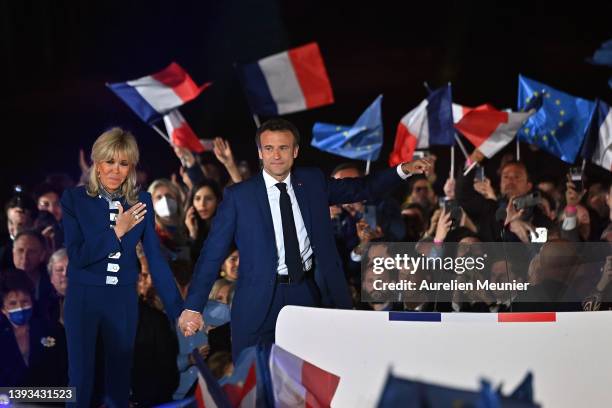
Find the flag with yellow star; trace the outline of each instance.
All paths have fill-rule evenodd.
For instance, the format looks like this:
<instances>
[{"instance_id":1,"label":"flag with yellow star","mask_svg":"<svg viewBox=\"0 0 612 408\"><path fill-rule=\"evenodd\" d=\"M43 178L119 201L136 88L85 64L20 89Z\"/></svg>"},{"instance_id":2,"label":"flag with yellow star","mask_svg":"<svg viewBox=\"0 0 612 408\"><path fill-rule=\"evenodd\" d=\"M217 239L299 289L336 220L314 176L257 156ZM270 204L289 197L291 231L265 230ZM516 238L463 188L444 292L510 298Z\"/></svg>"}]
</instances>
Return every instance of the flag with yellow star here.
<instances>
[{"instance_id":1,"label":"flag with yellow star","mask_svg":"<svg viewBox=\"0 0 612 408\"><path fill-rule=\"evenodd\" d=\"M377 161L382 146L383 138L383 130L381 110L382 95L379 95L376 99L362 114L352 126L347 126L316 122L313 128L312 146L332 154L352 159Z\"/></svg>"},{"instance_id":2,"label":"flag with yellow star","mask_svg":"<svg viewBox=\"0 0 612 408\"><path fill-rule=\"evenodd\" d=\"M520 141L532 144L570 164L574 162L579 152L592 118L595 107L595 103L589 100L573 96L558 90L550 86L528 78L519 74L518 101L518 109L523 110L527 107L533 105L534 99L541 99L541 106L523 125L517 133Z\"/></svg>"}]
</instances>

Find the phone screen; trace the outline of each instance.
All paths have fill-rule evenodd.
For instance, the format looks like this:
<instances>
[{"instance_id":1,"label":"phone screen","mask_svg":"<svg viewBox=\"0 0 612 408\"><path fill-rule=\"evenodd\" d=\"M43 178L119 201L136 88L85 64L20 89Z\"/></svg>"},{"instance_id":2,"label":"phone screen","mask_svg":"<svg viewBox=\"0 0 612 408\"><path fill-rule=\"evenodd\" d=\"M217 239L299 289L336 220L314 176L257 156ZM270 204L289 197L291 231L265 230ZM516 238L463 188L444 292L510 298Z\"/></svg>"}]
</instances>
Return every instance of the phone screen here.
<instances>
[{"instance_id":1,"label":"phone screen","mask_svg":"<svg viewBox=\"0 0 612 408\"><path fill-rule=\"evenodd\" d=\"M577 191L582 191L583 189L582 170L578 167L571 167L570 170L570 178L572 182L575 186Z\"/></svg>"},{"instance_id":2,"label":"phone screen","mask_svg":"<svg viewBox=\"0 0 612 408\"><path fill-rule=\"evenodd\" d=\"M367 205L365 208L364 218L369 227L373 230L375 229L377 225L376 212L376 207L372 205Z\"/></svg>"}]
</instances>

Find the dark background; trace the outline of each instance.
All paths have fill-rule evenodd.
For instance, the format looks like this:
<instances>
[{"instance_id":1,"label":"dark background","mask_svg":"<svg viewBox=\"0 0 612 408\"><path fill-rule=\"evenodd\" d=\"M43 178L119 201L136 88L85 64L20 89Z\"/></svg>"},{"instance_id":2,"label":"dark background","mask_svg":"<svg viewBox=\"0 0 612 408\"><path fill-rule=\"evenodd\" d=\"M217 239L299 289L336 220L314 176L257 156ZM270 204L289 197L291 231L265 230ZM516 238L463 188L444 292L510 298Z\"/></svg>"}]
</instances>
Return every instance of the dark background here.
<instances>
[{"instance_id":1,"label":"dark background","mask_svg":"<svg viewBox=\"0 0 612 408\"><path fill-rule=\"evenodd\" d=\"M117 124L132 130L139 141L143 166L152 179L175 172L180 164L167 144L105 87L105 82L125 81L156 72L175 60L184 67L198 83L213 81L215 85L181 110L200 138L228 137L237 159L247 159L255 170L258 164L253 138L255 128L232 64L243 63L313 41L320 45L334 91L336 104L286 116L300 127L303 140L298 164L315 165L327 171L344 160L309 147L312 126L315 120L350 125L378 94L384 93L383 112L385 143L376 167L385 167L399 119L426 96L424 80L435 88L451 80L454 101L470 106L488 102L499 108L516 107L517 78L520 73L577 96L612 100L607 82L612 70L584 62L603 42L612 36L611 9L605 2L549 3L530 2L509 4L454 2L398 2L231 0L180 2L163 2L138 0L85 2L73 0L55 1L1 0L0 5L0 59L3 73L1 169L0 201L10 196L13 184L35 185L51 172L65 172L78 178L78 148L89 148L99 133ZM524 145L522 151L535 175L560 175L566 167L561 161L543 153L532 155ZM440 156L440 174L448 168L448 148L434 149ZM590 169L598 177L609 177L609 173ZM488 165L488 173L494 173L495 162Z\"/></svg>"}]
</instances>

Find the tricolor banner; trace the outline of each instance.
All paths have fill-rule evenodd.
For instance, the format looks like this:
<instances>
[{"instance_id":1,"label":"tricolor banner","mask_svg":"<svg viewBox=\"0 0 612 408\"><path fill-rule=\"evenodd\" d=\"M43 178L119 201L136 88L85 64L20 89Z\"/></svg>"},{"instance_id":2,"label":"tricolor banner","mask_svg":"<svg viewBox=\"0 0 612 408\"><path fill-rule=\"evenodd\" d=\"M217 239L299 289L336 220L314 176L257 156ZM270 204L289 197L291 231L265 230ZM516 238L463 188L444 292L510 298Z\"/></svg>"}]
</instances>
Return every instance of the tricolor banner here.
<instances>
[{"instance_id":1,"label":"tricolor banner","mask_svg":"<svg viewBox=\"0 0 612 408\"><path fill-rule=\"evenodd\" d=\"M487 104L472 108L463 107L453 104L453 114L455 122L455 128L462 134L487 158L491 158L513 140L516 134L528 117L532 115L535 111L525 112L511 112L499 111L492 106Z\"/></svg>"},{"instance_id":2,"label":"tricolor banner","mask_svg":"<svg viewBox=\"0 0 612 408\"><path fill-rule=\"evenodd\" d=\"M314 42L306 45L266 57L254 63L243 65L239 70L248 101L253 113L270 116L275 116L309 109L334 103L332 89L318 45Z\"/></svg>"},{"instance_id":3,"label":"tricolor banner","mask_svg":"<svg viewBox=\"0 0 612 408\"><path fill-rule=\"evenodd\" d=\"M167 133L173 145L186 148L193 152L202 153L205 149L202 143L195 133L186 121L178 109L174 109L163 117L164 123L166 127Z\"/></svg>"},{"instance_id":4,"label":"tricolor banner","mask_svg":"<svg viewBox=\"0 0 612 408\"><path fill-rule=\"evenodd\" d=\"M329 407L340 381L339 377L295 356L291 353L276 345L272 345L269 364L274 393L274 406L291 408L304 407Z\"/></svg>"},{"instance_id":5,"label":"tricolor banner","mask_svg":"<svg viewBox=\"0 0 612 408\"><path fill-rule=\"evenodd\" d=\"M124 82L108 83L107 86L133 110L144 122L152 123L161 119L163 115L195 98L212 83L210 81L199 87L184 69L174 62L161 71L133 80Z\"/></svg>"},{"instance_id":6,"label":"tricolor banner","mask_svg":"<svg viewBox=\"0 0 612 408\"><path fill-rule=\"evenodd\" d=\"M454 136L452 103L451 84L433 91L415 108L402 117L398 126L393 150L389 158L389 166L395 166L400 163L412 160L415 149L425 149L435 145L443 145L450 146L454 145Z\"/></svg>"}]
</instances>

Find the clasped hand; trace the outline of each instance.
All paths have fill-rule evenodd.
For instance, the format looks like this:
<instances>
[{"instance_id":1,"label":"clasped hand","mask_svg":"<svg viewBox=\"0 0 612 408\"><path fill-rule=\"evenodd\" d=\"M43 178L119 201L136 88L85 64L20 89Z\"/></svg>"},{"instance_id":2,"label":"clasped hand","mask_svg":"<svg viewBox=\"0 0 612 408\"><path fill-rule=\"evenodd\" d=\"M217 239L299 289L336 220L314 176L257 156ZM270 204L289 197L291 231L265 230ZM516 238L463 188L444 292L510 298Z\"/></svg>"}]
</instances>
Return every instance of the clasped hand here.
<instances>
[{"instance_id":1,"label":"clasped hand","mask_svg":"<svg viewBox=\"0 0 612 408\"><path fill-rule=\"evenodd\" d=\"M198 331L203 329L204 325L202 314L194 311L188 310L183 310L179 318L178 323L179 327L181 331L186 337L193 335Z\"/></svg>"}]
</instances>

